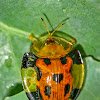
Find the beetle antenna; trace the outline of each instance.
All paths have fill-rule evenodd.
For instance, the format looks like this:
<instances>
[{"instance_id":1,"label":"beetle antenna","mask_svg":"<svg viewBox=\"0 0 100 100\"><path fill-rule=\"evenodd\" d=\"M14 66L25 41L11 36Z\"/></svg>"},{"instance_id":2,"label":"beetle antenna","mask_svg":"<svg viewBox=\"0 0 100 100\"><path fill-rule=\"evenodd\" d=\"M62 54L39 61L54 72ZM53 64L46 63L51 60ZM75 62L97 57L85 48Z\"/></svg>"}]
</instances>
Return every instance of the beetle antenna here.
<instances>
[{"instance_id":1,"label":"beetle antenna","mask_svg":"<svg viewBox=\"0 0 100 100\"><path fill-rule=\"evenodd\" d=\"M51 37L55 31L66 23L65 21L64 23L57 27L51 34Z\"/></svg>"},{"instance_id":2,"label":"beetle antenna","mask_svg":"<svg viewBox=\"0 0 100 100\"><path fill-rule=\"evenodd\" d=\"M49 35L50 37L50 33L45 22L44 21L42 17L41 19L43 22L46 28Z\"/></svg>"}]
</instances>

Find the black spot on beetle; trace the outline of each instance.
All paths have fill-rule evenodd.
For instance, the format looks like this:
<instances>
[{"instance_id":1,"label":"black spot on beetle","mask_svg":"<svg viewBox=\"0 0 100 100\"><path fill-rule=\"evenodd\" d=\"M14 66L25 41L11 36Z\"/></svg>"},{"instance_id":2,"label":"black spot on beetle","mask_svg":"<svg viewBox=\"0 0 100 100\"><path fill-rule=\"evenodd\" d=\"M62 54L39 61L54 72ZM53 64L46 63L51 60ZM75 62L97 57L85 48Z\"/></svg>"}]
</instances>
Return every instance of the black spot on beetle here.
<instances>
[{"instance_id":1,"label":"black spot on beetle","mask_svg":"<svg viewBox=\"0 0 100 100\"><path fill-rule=\"evenodd\" d=\"M21 68L27 68L26 63L28 60L29 53L27 53L29 52L25 53L23 57L22 64Z\"/></svg>"},{"instance_id":2,"label":"black spot on beetle","mask_svg":"<svg viewBox=\"0 0 100 100\"><path fill-rule=\"evenodd\" d=\"M68 94L70 89L70 85L68 83L65 87L65 92L64 96L66 96L66 94Z\"/></svg>"},{"instance_id":3,"label":"black spot on beetle","mask_svg":"<svg viewBox=\"0 0 100 100\"><path fill-rule=\"evenodd\" d=\"M34 67L35 63L37 59L37 57L32 53L26 52L23 57L21 69L22 68ZM31 58L31 59L30 60L30 58ZM32 59L34 60L31 60Z\"/></svg>"},{"instance_id":4,"label":"black spot on beetle","mask_svg":"<svg viewBox=\"0 0 100 100\"><path fill-rule=\"evenodd\" d=\"M70 96L70 99L75 100L76 100L76 99L80 92L80 89L73 89Z\"/></svg>"},{"instance_id":5,"label":"black spot on beetle","mask_svg":"<svg viewBox=\"0 0 100 100\"><path fill-rule=\"evenodd\" d=\"M41 79L42 73L40 69L36 66L35 67L37 75L37 80L39 81Z\"/></svg>"},{"instance_id":6,"label":"black spot on beetle","mask_svg":"<svg viewBox=\"0 0 100 100\"><path fill-rule=\"evenodd\" d=\"M72 75L72 65L69 71Z\"/></svg>"},{"instance_id":7,"label":"black spot on beetle","mask_svg":"<svg viewBox=\"0 0 100 100\"><path fill-rule=\"evenodd\" d=\"M60 59L62 64L66 64L67 59L65 58L67 57L61 57Z\"/></svg>"},{"instance_id":8,"label":"black spot on beetle","mask_svg":"<svg viewBox=\"0 0 100 100\"><path fill-rule=\"evenodd\" d=\"M37 88L36 92L33 93L33 95L37 98L34 100L42 100L42 96L41 96L39 87L37 85Z\"/></svg>"},{"instance_id":9,"label":"black spot on beetle","mask_svg":"<svg viewBox=\"0 0 100 100\"><path fill-rule=\"evenodd\" d=\"M44 58L44 61L46 65L47 65L51 64L50 59L46 58Z\"/></svg>"},{"instance_id":10,"label":"black spot on beetle","mask_svg":"<svg viewBox=\"0 0 100 100\"><path fill-rule=\"evenodd\" d=\"M32 92L26 93L27 96L29 100L42 100L42 95L41 97L40 91L37 85L37 89L36 92Z\"/></svg>"},{"instance_id":11,"label":"black spot on beetle","mask_svg":"<svg viewBox=\"0 0 100 100\"><path fill-rule=\"evenodd\" d=\"M53 79L57 84L59 81L59 84L62 79L63 81L63 74L53 74Z\"/></svg>"},{"instance_id":12,"label":"black spot on beetle","mask_svg":"<svg viewBox=\"0 0 100 100\"><path fill-rule=\"evenodd\" d=\"M26 92L26 94L29 100L39 100L34 97L32 92Z\"/></svg>"},{"instance_id":13,"label":"black spot on beetle","mask_svg":"<svg viewBox=\"0 0 100 100\"><path fill-rule=\"evenodd\" d=\"M47 84L47 86L45 86L45 96L46 94L49 98L50 97L51 91L51 86L50 88Z\"/></svg>"},{"instance_id":14,"label":"black spot on beetle","mask_svg":"<svg viewBox=\"0 0 100 100\"><path fill-rule=\"evenodd\" d=\"M71 51L67 56L71 57L73 61L73 64L83 64L83 61L80 53L79 50L75 49L76 50Z\"/></svg>"}]
</instances>

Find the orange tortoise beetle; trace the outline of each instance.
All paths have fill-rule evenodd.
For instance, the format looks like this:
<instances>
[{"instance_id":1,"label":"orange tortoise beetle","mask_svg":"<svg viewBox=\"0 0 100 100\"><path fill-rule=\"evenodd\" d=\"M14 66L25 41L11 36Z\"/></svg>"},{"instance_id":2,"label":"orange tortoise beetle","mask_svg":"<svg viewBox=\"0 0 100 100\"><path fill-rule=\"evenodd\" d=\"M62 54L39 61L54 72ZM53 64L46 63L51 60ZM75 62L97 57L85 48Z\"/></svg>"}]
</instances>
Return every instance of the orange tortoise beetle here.
<instances>
[{"instance_id":1,"label":"orange tortoise beetle","mask_svg":"<svg viewBox=\"0 0 100 100\"><path fill-rule=\"evenodd\" d=\"M73 43L76 41L73 39L72 38L71 42L59 37L52 36L55 31L60 27L64 24L62 24L58 27L50 34L45 23L43 19L41 18L48 32L49 36L49 37L41 39L42 40L36 41L32 35L29 36L30 39L34 41L33 45L31 47L31 52L27 52L24 54L22 63L21 72L22 80L24 89L29 100L75 100L79 93L82 87L84 79L84 68L83 61L81 55L79 51L75 49L73 49Z\"/></svg>"}]
</instances>

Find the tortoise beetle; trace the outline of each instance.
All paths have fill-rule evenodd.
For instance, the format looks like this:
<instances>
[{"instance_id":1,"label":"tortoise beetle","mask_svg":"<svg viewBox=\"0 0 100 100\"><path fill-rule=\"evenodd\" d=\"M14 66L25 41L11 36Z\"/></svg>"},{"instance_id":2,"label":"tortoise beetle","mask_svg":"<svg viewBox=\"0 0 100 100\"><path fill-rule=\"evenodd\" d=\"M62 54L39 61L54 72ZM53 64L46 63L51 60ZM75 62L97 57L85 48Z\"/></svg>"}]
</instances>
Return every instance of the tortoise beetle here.
<instances>
[{"instance_id":1,"label":"tortoise beetle","mask_svg":"<svg viewBox=\"0 0 100 100\"><path fill-rule=\"evenodd\" d=\"M29 36L30 39L34 41L33 45L31 47L31 52L26 52L23 57L21 69L21 74L23 86L27 96L29 99L30 100L76 100L77 97L80 92L81 89L84 81L84 67L82 58L80 53L79 50L75 49L73 49L73 45L75 42L74 38L70 41L64 39L59 37L53 36L52 36L55 31L64 24L62 24L55 29L50 35L50 33L43 19L41 18L46 28L49 35L47 38L44 38L40 40L36 41L32 35Z\"/></svg>"}]
</instances>

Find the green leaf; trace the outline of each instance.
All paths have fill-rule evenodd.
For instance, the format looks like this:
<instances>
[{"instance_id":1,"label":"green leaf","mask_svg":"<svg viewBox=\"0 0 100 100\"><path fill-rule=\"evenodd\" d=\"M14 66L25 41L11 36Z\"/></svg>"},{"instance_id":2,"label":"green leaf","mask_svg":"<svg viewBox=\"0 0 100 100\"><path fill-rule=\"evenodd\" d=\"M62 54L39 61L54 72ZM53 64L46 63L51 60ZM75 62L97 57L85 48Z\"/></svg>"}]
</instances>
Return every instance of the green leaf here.
<instances>
[{"instance_id":1,"label":"green leaf","mask_svg":"<svg viewBox=\"0 0 100 100\"><path fill-rule=\"evenodd\" d=\"M0 100L3 100L5 96L12 95L13 95L23 90L22 88L18 88L17 89L19 83L20 85L20 87L22 87L21 82L21 65L23 54L28 51L30 47L30 43L31 43L28 38L19 31L18 32L12 31L6 28L6 30L1 27L0 28L0 90L2 91L0 95ZM13 87L14 91L14 93L11 92ZM11 93L11 94L9 93L10 91ZM15 90L18 89L20 90ZM16 88L14 88L15 86ZM18 33L20 34L17 34Z\"/></svg>"},{"instance_id":2,"label":"green leaf","mask_svg":"<svg viewBox=\"0 0 100 100\"><path fill-rule=\"evenodd\" d=\"M28 98L26 96L24 91L20 93L11 97L7 97L3 100L28 100Z\"/></svg>"},{"instance_id":3,"label":"green leaf","mask_svg":"<svg viewBox=\"0 0 100 100\"><path fill-rule=\"evenodd\" d=\"M32 32L37 37L38 37L47 32L45 27L42 22L40 18L42 17L45 21L47 25L49 30L51 31L57 27L59 25L65 21L67 22L65 25L58 29L59 32L64 32L64 33L69 35L77 40L77 44L79 44L78 48L80 48L80 44L83 47L80 49L83 56L92 56L95 60L88 58L87 59L87 70L86 83L84 83L84 87L78 99L83 100L86 96L86 99L95 100L100 99L98 95L99 91L99 72L95 70L97 69L95 68L99 68L100 62L100 47L99 49L100 43L100 14L100 10L99 3L100 5L100 0L44 0L46 1L38 0L8 0L0 0L0 91L2 91L0 94L0 100L4 100L5 97L7 97L6 99L10 99L9 97L13 98L13 95L20 100L19 95L23 97L24 99L24 96L16 93L23 91L21 83L21 64L24 52L29 52L30 50L31 41L27 38ZM83 49L85 53L83 53L82 49ZM20 93L24 95L24 92ZM90 72L92 69L92 73ZM90 77L94 77L94 79L92 78ZM63 34L62 37L64 38Z\"/></svg>"}]
</instances>

